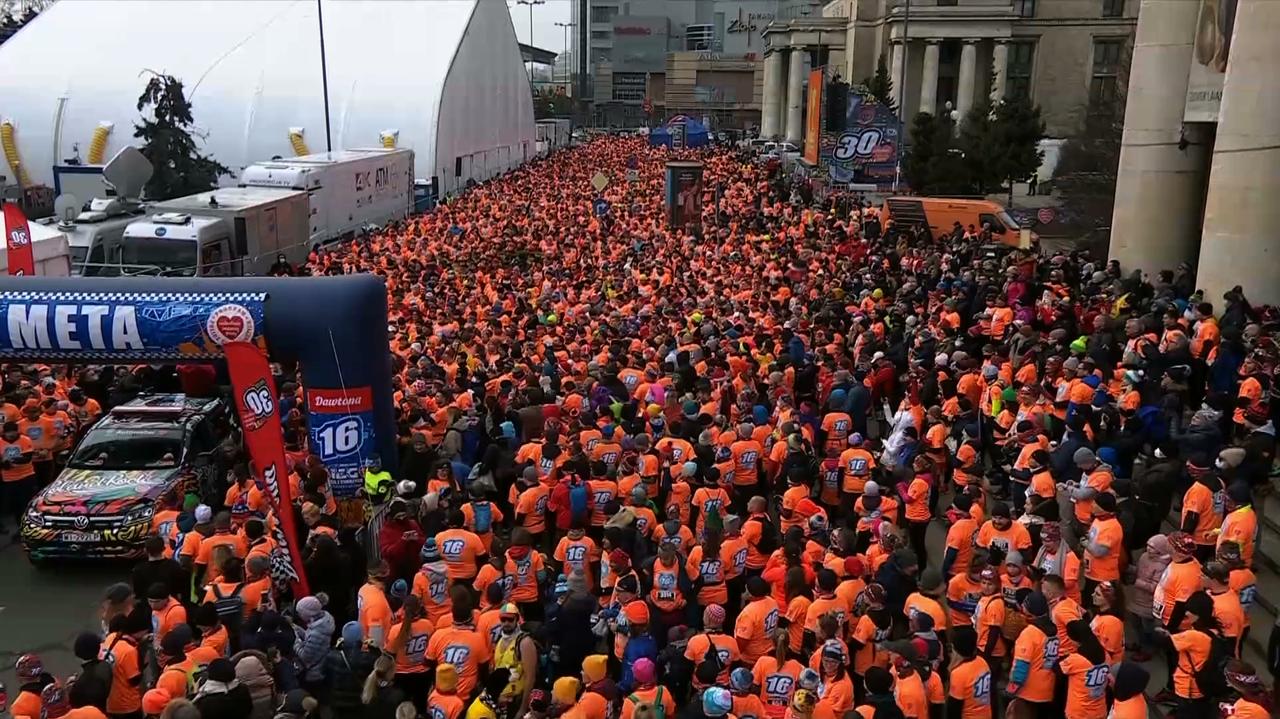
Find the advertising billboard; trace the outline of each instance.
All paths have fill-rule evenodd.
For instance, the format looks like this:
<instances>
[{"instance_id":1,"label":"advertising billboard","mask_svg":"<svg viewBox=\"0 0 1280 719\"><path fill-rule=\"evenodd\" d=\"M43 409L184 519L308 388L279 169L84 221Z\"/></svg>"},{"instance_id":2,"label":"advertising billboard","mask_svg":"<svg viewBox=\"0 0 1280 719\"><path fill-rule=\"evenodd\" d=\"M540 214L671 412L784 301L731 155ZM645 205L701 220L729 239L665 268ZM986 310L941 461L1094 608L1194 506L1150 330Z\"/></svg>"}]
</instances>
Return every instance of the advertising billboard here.
<instances>
[{"instance_id":1,"label":"advertising billboard","mask_svg":"<svg viewBox=\"0 0 1280 719\"><path fill-rule=\"evenodd\" d=\"M693 161L672 161L667 163L665 168L666 174L665 197L667 208L668 224L670 228L682 228L691 224L696 225L701 223L702 183L703 168L702 163Z\"/></svg>"},{"instance_id":2,"label":"advertising billboard","mask_svg":"<svg viewBox=\"0 0 1280 719\"><path fill-rule=\"evenodd\" d=\"M820 157L833 183L860 183L886 185L892 183L901 148L902 130L895 112L871 96L850 92L842 131L821 133Z\"/></svg>"},{"instance_id":3,"label":"advertising billboard","mask_svg":"<svg viewBox=\"0 0 1280 719\"><path fill-rule=\"evenodd\" d=\"M819 161L821 137L822 94L824 78L822 68L817 68L810 71L807 88L804 145L803 159L811 165L817 165Z\"/></svg>"},{"instance_id":4,"label":"advertising billboard","mask_svg":"<svg viewBox=\"0 0 1280 719\"><path fill-rule=\"evenodd\" d=\"M1184 109L1184 122L1218 122L1223 88L1238 0L1201 0L1191 63L1189 70L1187 94Z\"/></svg>"}]
</instances>

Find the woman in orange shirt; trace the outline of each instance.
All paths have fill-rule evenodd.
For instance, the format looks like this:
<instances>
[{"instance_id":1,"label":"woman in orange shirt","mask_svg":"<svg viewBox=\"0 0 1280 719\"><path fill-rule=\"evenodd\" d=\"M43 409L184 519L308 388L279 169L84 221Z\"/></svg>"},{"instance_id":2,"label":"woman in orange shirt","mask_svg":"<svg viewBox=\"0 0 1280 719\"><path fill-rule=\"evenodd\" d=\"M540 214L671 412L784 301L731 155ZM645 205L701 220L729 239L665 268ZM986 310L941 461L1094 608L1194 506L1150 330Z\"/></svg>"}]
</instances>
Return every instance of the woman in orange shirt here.
<instances>
[{"instance_id":1,"label":"woman in orange shirt","mask_svg":"<svg viewBox=\"0 0 1280 719\"><path fill-rule=\"evenodd\" d=\"M1125 647L1125 636L1124 621L1116 602L1119 592L1118 583L1111 581L1102 581L1094 589L1091 599L1096 610L1095 615L1090 622L1090 626L1106 653L1107 663L1114 666L1123 660Z\"/></svg>"}]
</instances>

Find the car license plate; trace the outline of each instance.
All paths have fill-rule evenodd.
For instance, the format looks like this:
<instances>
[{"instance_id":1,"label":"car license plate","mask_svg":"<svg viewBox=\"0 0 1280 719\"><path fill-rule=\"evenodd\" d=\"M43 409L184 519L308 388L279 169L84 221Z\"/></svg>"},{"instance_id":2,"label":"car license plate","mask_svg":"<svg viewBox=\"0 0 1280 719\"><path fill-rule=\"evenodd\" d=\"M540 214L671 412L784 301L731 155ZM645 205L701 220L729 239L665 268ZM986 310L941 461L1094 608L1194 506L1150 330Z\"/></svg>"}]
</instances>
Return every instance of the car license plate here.
<instances>
[{"instance_id":1,"label":"car license plate","mask_svg":"<svg viewBox=\"0 0 1280 719\"><path fill-rule=\"evenodd\" d=\"M69 543L86 543L99 542L101 538L101 534L97 532L64 531L61 535L61 541Z\"/></svg>"}]
</instances>

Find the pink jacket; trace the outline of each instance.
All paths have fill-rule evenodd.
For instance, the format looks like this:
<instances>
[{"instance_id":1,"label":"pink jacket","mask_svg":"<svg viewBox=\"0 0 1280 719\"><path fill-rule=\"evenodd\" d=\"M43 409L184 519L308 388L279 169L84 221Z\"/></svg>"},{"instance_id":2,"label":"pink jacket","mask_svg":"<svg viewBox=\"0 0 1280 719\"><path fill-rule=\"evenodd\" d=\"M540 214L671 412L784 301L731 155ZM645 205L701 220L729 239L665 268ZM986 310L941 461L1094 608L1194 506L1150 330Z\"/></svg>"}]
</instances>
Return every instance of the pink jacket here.
<instances>
[{"instance_id":1,"label":"pink jacket","mask_svg":"<svg viewBox=\"0 0 1280 719\"><path fill-rule=\"evenodd\" d=\"M1163 573L1172 560L1168 541L1166 535L1160 534L1152 537L1148 540L1146 550L1138 560L1134 590L1131 596L1129 610L1138 617L1151 616L1154 592Z\"/></svg>"}]
</instances>

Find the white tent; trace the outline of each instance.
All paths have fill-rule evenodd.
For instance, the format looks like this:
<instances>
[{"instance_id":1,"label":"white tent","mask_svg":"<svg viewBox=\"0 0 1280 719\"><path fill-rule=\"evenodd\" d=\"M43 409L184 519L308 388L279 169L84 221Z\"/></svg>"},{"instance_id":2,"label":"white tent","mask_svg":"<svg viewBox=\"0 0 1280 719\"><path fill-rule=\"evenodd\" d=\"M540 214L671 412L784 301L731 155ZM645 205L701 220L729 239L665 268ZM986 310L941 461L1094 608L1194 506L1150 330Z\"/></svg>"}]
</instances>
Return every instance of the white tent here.
<instances>
[{"instance_id":1,"label":"white tent","mask_svg":"<svg viewBox=\"0 0 1280 719\"><path fill-rule=\"evenodd\" d=\"M394 133L397 146L415 149L417 178L437 178L442 193L501 172L535 154L531 92L504 0L113 0L109 2L57 2L0 47L0 77L4 77L0 120L12 122L16 151L32 183L52 185L52 165L71 155L76 143L83 158L100 123L113 123L104 156L135 142L136 101L145 84L147 69L172 75L184 82L205 152L234 170L276 156L293 156L290 128L303 128L303 140L312 153L326 149L317 9L323 9L333 149L378 146L384 133ZM2 174L14 177L8 162Z\"/></svg>"}]
</instances>

